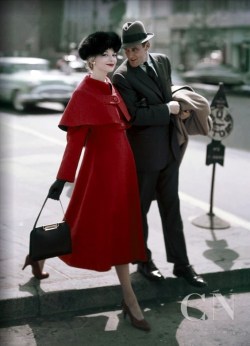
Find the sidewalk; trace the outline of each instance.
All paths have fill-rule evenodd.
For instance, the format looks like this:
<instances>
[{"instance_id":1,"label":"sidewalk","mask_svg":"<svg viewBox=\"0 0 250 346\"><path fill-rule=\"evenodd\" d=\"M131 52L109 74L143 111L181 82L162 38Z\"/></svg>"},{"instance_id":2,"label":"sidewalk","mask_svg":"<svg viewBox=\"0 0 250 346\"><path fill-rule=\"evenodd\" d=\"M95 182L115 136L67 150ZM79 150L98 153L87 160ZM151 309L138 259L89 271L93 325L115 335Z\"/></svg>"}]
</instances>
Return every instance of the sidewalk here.
<instances>
[{"instance_id":1,"label":"sidewalk","mask_svg":"<svg viewBox=\"0 0 250 346\"><path fill-rule=\"evenodd\" d=\"M110 307L119 305L122 297L114 269L104 273L77 269L67 266L57 258L47 260L44 269L50 273L50 277L40 282L31 276L31 267L21 270L27 250L27 238L22 237L20 233L16 234L7 233L3 224L1 228L4 232L2 239L2 263L0 285L1 294L0 307L2 322L10 320L43 316L59 313L79 311L89 312L98 311ZM181 278L175 278L172 273L172 264L166 262L160 220L156 203L152 204L149 216L149 225L151 230L149 242L153 253L154 261L166 278L163 282L157 283L148 281L136 272L136 266L131 265L131 277L138 299L142 302L161 297L173 301L192 293L207 294L213 291L243 291L250 288L250 255L249 251L250 237L250 230L236 224L231 224L231 228L216 230L205 229L194 226L191 221L192 217L205 214L203 210L185 200L181 197L181 206L188 251L190 261L198 273L202 274L208 282L208 288L204 290L189 285ZM13 248L9 245L11 238ZM10 250L14 256L9 255Z\"/></svg>"}]
</instances>

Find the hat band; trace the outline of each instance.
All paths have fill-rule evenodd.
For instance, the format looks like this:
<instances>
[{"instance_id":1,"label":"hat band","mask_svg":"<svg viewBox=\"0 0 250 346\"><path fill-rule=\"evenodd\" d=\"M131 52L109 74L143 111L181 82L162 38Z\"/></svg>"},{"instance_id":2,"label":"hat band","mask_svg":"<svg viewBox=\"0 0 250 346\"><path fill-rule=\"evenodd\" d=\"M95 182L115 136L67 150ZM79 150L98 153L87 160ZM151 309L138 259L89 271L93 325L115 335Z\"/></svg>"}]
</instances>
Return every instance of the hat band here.
<instances>
[{"instance_id":1,"label":"hat band","mask_svg":"<svg viewBox=\"0 0 250 346\"><path fill-rule=\"evenodd\" d=\"M146 33L139 33L137 34L126 34L126 37L123 38L123 43L131 43L139 41L144 39L148 36L147 35Z\"/></svg>"}]
</instances>

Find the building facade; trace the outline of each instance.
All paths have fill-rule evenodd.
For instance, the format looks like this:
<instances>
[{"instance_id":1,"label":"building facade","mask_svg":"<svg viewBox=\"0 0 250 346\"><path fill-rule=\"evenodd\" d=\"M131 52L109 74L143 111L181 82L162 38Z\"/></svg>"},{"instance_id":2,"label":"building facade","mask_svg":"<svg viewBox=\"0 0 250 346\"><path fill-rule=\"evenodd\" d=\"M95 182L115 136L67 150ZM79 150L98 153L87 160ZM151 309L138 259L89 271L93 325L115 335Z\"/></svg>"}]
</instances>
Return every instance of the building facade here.
<instances>
[{"instance_id":1,"label":"building facade","mask_svg":"<svg viewBox=\"0 0 250 346\"><path fill-rule=\"evenodd\" d=\"M116 30L125 11L125 0L0 0L1 39L0 46L0 55L21 56L38 56L48 58L52 58L56 55L68 52L71 48L73 44L77 45L83 37L94 31L101 30Z\"/></svg>"},{"instance_id":2,"label":"building facade","mask_svg":"<svg viewBox=\"0 0 250 346\"><path fill-rule=\"evenodd\" d=\"M228 64L246 73L250 73L250 0L101 0L0 0L1 40L0 55L26 55L40 56L48 58L65 53L71 48L72 44L77 45L83 37L96 30L113 30L120 34L123 22L138 20L143 21L148 31L155 32L155 37L151 40L152 50L165 53L169 56L173 67L184 70L192 68L200 60L216 52L223 63Z\"/></svg>"},{"instance_id":3,"label":"building facade","mask_svg":"<svg viewBox=\"0 0 250 346\"><path fill-rule=\"evenodd\" d=\"M21 56L37 56L49 54L51 51L59 49L59 42L61 35L61 25L63 13L63 4L64 0L56 0L52 1L48 0L1 0L0 5L1 35L0 50L0 55Z\"/></svg>"},{"instance_id":4,"label":"building facade","mask_svg":"<svg viewBox=\"0 0 250 346\"><path fill-rule=\"evenodd\" d=\"M156 0L127 0L127 8L124 20L129 21L140 20L144 22L147 30L155 33L152 43L152 50L166 53L170 58L174 68L189 69L193 67L202 59L210 56L212 52L218 52L222 63L228 64L246 73L250 73L250 0Z\"/></svg>"}]
</instances>

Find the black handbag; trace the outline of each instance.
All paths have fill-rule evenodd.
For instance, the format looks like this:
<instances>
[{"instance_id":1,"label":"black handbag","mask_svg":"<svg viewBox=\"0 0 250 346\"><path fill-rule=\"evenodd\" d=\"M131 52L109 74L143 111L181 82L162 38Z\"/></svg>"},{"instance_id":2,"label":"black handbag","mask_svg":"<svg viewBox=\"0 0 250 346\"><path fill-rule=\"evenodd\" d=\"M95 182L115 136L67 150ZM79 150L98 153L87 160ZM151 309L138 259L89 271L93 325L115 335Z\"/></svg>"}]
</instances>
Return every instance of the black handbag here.
<instances>
[{"instance_id":1,"label":"black handbag","mask_svg":"<svg viewBox=\"0 0 250 346\"><path fill-rule=\"evenodd\" d=\"M71 253L72 251L70 228L68 224L64 221L58 223L36 227L38 220L45 205L47 201L48 197L47 197L44 202L40 211L38 215L32 230L30 234L29 255L32 260L40 260L59 256ZM61 201L59 199L62 209L63 209Z\"/></svg>"}]
</instances>

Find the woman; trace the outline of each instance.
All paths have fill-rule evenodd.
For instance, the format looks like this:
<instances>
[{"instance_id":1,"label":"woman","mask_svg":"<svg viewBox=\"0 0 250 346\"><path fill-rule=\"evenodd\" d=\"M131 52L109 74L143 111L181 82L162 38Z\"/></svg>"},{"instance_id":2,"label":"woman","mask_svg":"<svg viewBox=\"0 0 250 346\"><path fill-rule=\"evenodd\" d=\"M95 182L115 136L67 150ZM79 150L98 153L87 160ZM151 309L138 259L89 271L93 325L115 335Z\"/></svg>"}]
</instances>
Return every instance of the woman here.
<instances>
[{"instance_id":1,"label":"woman","mask_svg":"<svg viewBox=\"0 0 250 346\"><path fill-rule=\"evenodd\" d=\"M128 264L147 260L144 246L137 180L134 159L126 135L127 123L131 119L120 96L112 85L107 75L114 70L117 60L117 53L121 46L120 38L115 32L97 32L90 35L79 44L79 56L88 63L91 73L87 75L77 88L65 110L58 127L67 132L67 144L57 176L57 180L52 184L47 197L58 200L66 181L76 183L64 218L70 226L73 250L70 255L60 256L61 260L73 267L99 271L107 271L114 265L122 288L123 296L122 306L124 317L128 314L134 327L144 330L150 330L150 326L144 318L131 285ZM75 181L75 176L83 147L85 147L83 158Z\"/></svg>"}]
</instances>

